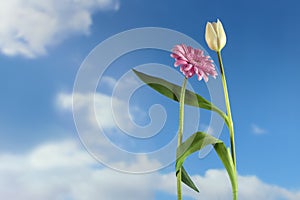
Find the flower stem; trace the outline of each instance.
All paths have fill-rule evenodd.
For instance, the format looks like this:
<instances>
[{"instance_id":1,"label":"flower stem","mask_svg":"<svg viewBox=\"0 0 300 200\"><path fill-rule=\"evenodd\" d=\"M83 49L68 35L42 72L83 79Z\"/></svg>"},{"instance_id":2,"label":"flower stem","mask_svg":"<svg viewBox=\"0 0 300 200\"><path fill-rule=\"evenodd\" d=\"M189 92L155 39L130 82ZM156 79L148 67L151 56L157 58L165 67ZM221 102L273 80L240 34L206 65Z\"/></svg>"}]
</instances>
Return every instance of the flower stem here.
<instances>
[{"instance_id":1,"label":"flower stem","mask_svg":"<svg viewBox=\"0 0 300 200\"><path fill-rule=\"evenodd\" d=\"M234 129L232 117L231 112L229 97L228 92L226 79L223 65L221 53L220 51L217 51L221 74L225 100L227 112L227 114L229 122L229 130L230 136L231 152L232 158L234 165L235 169L235 173L237 176L236 169L236 159L235 148ZM237 184L234 186L237 188L233 188L233 192L234 200L236 200L238 191ZM237 180L237 177L236 178Z\"/></svg>"},{"instance_id":2,"label":"flower stem","mask_svg":"<svg viewBox=\"0 0 300 200\"><path fill-rule=\"evenodd\" d=\"M184 107L185 93L187 81L187 80L186 76L185 78L182 85L180 97L179 102L179 120L178 137L178 148L182 143L183 134L184 116ZM182 200L182 196L181 179L181 168L180 168L177 174L177 192L178 200Z\"/></svg>"}]
</instances>

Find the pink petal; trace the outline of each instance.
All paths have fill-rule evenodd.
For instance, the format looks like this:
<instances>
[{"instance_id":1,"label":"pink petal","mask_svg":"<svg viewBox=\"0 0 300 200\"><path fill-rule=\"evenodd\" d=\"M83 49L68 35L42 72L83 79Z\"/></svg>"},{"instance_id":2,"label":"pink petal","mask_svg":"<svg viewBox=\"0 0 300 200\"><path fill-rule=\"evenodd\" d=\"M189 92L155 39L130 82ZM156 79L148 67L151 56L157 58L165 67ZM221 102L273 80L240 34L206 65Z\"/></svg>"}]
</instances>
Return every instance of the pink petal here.
<instances>
[{"instance_id":1,"label":"pink petal","mask_svg":"<svg viewBox=\"0 0 300 200\"><path fill-rule=\"evenodd\" d=\"M183 60L179 59L181 60L177 60L174 64L174 66L179 66L180 65L187 64L187 62Z\"/></svg>"},{"instance_id":2,"label":"pink petal","mask_svg":"<svg viewBox=\"0 0 300 200\"><path fill-rule=\"evenodd\" d=\"M200 49L195 49L190 46L187 46L183 44L179 44L181 45L177 45L172 49L172 53L173 54L169 55L175 59L174 67L180 66L180 70L187 78L191 77L195 74L197 74L199 80L205 79L204 80L206 83L208 80L208 76L212 76L212 77L216 78L217 74L213 62L209 56L204 55L204 51Z\"/></svg>"}]
</instances>

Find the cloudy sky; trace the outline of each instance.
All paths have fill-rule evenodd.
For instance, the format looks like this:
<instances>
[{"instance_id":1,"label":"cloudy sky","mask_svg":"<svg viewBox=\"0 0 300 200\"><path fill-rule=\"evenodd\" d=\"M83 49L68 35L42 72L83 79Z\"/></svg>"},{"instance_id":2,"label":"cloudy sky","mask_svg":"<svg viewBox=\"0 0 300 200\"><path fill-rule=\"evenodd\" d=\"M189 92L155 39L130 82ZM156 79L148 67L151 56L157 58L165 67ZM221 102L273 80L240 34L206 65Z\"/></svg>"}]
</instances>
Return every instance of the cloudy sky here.
<instances>
[{"instance_id":1,"label":"cloudy sky","mask_svg":"<svg viewBox=\"0 0 300 200\"><path fill-rule=\"evenodd\" d=\"M117 0L27 0L11 0L0 3L0 150L0 199L23 200L84 200L103 199L107 200L126 199L176 199L176 188L174 170L178 105L161 96L145 86L132 74L130 69L134 68L163 77L180 85L183 78L175 68L167 50L177 43L187 42L193 44L197 42L205 48L216 62L217 56L207 48L204 38L204 32L207 21L215 21L218 17L223 22L228 40L223 55L229 90L236 133L236 144L240 199L247 200L300 200L299 143L299 94L300 88L298 50L300 27L296 22L300 19L299 4L296 0L277 1L197 0L184 1L134 0L129 1ZM200 154L194 154L184 164L200 190L198 194L184 187L184 199L231 199L230 183L224 168L214 152L208 149ZM210 112L186 106L185 137L200 129L218 135L228 144L228 133L226 128L210 122L212 116ZM214 100L224 109L222 98L215 98L214 93L218 94L220 79L210 80L208 85L193 78L189 80L190 87L207 98ZM157 27L165 29L141 29L137 32L123 32L134 28Z\"/></svg>"}]
</instances>

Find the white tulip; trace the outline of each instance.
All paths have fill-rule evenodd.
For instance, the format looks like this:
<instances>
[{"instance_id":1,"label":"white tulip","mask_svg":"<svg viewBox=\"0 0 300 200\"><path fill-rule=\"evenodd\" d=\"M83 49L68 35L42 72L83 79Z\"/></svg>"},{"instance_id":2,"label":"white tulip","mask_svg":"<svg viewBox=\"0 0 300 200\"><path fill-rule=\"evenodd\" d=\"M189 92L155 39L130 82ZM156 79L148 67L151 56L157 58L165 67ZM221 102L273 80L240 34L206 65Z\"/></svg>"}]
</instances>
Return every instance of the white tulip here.
<instances>
[{"instance_id":1,"label":"white tulip","mask_svg":"<svg viewBox=\"0 0 300 200\"><path fill-rule=\"evenodd\" d=\"M220 20L218 18L217 22L211 22L213 23L208 22L206 26L206 30L205 37L207 43L210 49L215 50L213 51L219 52L222 50L226 43L226 35L222 24Z\"/></svg>"}]
</instances>

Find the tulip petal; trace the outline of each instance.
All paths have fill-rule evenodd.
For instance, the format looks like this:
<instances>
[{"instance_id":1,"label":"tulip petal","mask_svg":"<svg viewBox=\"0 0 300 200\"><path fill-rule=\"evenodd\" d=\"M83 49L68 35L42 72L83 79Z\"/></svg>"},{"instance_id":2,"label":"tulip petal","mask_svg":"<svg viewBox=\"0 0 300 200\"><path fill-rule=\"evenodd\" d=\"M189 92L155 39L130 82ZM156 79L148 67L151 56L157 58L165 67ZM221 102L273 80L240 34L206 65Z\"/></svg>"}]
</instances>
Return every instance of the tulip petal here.
<instances>
[{"instance_id":1,"label":"tulip petal","mask_svg":"<svg viewBox=\"0 0 300 200\"><path fill-rule=\"evenodd\" d=\"M217 40L217 33L216 33L212 24L208 22L206 26L205 38L208 45L210 49L211 49L215 51L219 50L218 49Z\"/></svg>"},{"instance_id":2,"label":"tulip petal","mask_svg":"<svg viewBox=\"0 0 300 200\"><path fill-rule=\"evenodd\" d=\"M219 48L220 50L223 49L224 45L225 46L227 38L226 39L226 35L222 24L220 20L218 18L217 23L217 29Z\"/></svg>"},{"instance_id":3,"label":"tulip petal","mask_svg":"<svg viewBox=\"0 0 300 200\"><path fill-rule=\"evenodd\" d=\"M206 30L205 37L207 43L210 49L211 49L217 52L221 51L222 49L226 44L226 35L222 24L220 20L218 19L217 18L217 22L211 22L213 23L208 22L206 26Z\"/></svg>"},{"instance_id":4,"label":"tulip petal","mask_svg":"<svg viewBox=\"0 0 300 200\"><path fill-rule=\"evenodd\" d=\"M215 31L218 36L218 26L217 22L213 22L212 24L213 28Z\"/></svg>"}]
</instances>

